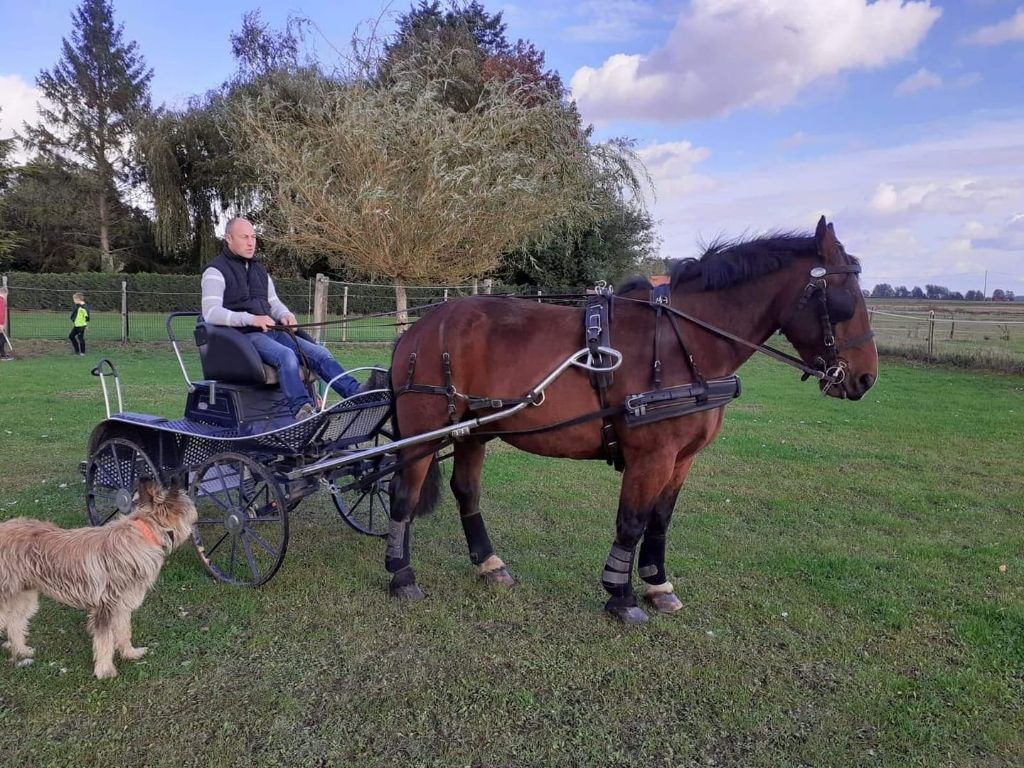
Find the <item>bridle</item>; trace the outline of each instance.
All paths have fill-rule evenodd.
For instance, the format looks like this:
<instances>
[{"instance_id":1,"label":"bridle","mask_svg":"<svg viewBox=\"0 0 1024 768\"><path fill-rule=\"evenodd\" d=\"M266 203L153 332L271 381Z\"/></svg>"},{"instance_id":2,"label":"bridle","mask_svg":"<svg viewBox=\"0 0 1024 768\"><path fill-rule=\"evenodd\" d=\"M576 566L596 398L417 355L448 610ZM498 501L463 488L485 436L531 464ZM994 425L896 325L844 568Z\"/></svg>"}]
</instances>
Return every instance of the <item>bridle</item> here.
<instances>
[{"instance_id":1,"label":"bridle","mask_svg":"<svg viewBox=\"0 0 1024 768\"><path fill-rule=\"evenodd\" d=\"M831 274L860 274L861 268L857 263L834 267L815 266L810 270L808 283L805 287L795 308L780 326L782 330L814 299L825 349L824 356L817 356L810 365L800 359L765 344L757 344L672 306L668 296L653 297L647 301L616 295L614 300L648 304L655 309L681 318L716 335L771 357L802 372L802 381L812 378L822 382L822 393L826 395L831 388L842 383L846 379L848 363L838 354L842 351L858 346L874 337L874 332L870 331L837 344L834 324L853 318L855 299L849 289L833 288L830 294L826 277Z\"/></svg>"},{"instance_id":2,"label":"bridle","mask_svg":"<svg viewBox=\"0 0 1024 768\"><path fill-rule=\"evenodd\" d=\"M822 373L820 377L805 371L802 381L813 375L824 382L823 394L827 394L829 389L842 383L846 379L848 362L839 355L842 351L859 346L874 337L874 331L870 331L837 344L835 324L853 318L856 300L849 288L830 288L826 278L833 274L858 275L862 272L859 263L831 267L815 266L809 272L810 279L803 291L795 309L780 326L783 332L791 320L812 302L817 312L825 352L823 356L816 356L812 362L814 369Z\"/></svg>"}]
</instances>

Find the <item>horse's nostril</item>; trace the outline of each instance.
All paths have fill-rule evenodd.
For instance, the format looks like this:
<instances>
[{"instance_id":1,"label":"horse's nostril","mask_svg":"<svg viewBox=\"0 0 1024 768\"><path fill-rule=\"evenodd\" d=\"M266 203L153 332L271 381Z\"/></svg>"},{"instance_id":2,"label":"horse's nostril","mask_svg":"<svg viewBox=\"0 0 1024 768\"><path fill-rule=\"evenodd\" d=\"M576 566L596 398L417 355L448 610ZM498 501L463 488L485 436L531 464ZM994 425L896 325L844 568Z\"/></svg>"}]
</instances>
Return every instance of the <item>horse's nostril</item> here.
<instances>
[{"instance_id":1,"label":"horse's nostril","mask_svg":"<svg viewBox=\"0 0 1024 768\"><path fill-rule=\"evenodd\" d=\"M865 373L859 377L859 383L861 387L861 392L865 392L870 389L873 385L875 381L875 376L869 373Z\"/></svg>"}]
</instances>

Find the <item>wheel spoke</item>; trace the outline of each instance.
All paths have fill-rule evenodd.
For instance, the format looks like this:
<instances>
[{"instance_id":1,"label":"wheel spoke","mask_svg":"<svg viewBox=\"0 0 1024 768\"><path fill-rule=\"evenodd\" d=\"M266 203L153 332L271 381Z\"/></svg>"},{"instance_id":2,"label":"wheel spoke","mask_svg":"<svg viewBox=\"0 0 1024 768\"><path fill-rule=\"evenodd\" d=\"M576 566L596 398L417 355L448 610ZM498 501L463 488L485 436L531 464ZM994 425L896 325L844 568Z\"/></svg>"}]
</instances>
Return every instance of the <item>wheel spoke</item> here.
<instances>
[{"instance_id":1,"label":"wheel spoke","mask_svg":"<svg viewBox=\"0 0 1024 768\"><path fill-rule=\"evenodd\" d=\"M111 451L114 461L114 465L119 483L118 488L125 488L124 477L117 449L119 444L113 443L111 445Z\"/></svg>"},{"instance_id":2,"label":"wheel spoke","mask_svg":"<svg viewBox=\"0 0 1024 768\"><path fill-rule=\"evenodd\" d=\"M250 526L271 523L280 523L284 519L280 516L276 516L274 517L258 517L247 519L247 525Z\"/></svg>"},{"instance_id":3,"label":"wheel spoke","mask_svg":"<svg viewBox=\"0 0 1024 768\"><path fill-rule=\"evenodd\" d=\"M232 540L229 561L228 571L233 577L234 573L234 567L237 547L237 543L238 537L233 535L231 538Z\"/></svg>"},{"instance_id":4,"label":"wheel spoke","mask_svg":"<svg viewBox=\"0 0 1024 768\"><path fill-rule=\"evenodd\" d=\"M204 519L199 519L196 521L196 525L223 525L225 521L221 518L206 518Z\"/></svg>"},{"instance_id":5,"label":"wheel spoke","mask_svg":"<svg viewBox=\"0 0 1024 768\"><path fill-rule=\"evenodd\" d=\"M214 552L220 545L229 535L229 531L225 531L225 532L217 542L210 548L205 551L208 560L212 556Z\"/></svg>"},{"instance_id":6,"label":"wheel spoke","mask_svg":"<svg viewBox=\"0 0 1024 768\"><path fill-rule=\"evenodd\" d=\"M279 556L279 553L261 536L251 529L247 529L248 536L255 540L270 556L276 560Z\"/></svg>"},{"instance_id":7,"label":"wheel spoke","mask_svg":"<svg viewBox=\"0 0 1024 768\"><path fill-rule=\"evenodd\" d=\"M253 575L253 582L260 582L260 572L254 557L251 546L249 543L247 532L243 530L241 537L244 551L248 564Z\"/></svg>"},{"instance_id":8,"label":"wheel spoke","mask_svg":"<svg viewBox=\"0 0 1024 768\"><path fill-rule=\"evenodd\" d=\"M100 525L104 525L112 519L117 516L119 510L115 509L113 512L103 519Z\"/></svg>"}]
</instances>

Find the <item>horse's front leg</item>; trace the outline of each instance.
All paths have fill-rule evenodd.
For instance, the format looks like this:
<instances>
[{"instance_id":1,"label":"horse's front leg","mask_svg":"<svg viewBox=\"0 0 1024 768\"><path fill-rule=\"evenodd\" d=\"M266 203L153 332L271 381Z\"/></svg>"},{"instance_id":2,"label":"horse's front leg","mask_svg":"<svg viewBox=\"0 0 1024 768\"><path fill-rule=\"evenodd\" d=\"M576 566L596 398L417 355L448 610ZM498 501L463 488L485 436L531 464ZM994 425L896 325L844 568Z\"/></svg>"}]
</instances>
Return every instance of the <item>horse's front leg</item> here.
<instances>
[{"instance_id":1,"label":"horse's front leg","mask_svg":"<svg viewBox=\"0 0 1024 768\"><path fill-rule=\"evenodd\" d=\"M417 584L411 561L411 526L415 515L429 510L420 509L422 501L427 506L432 506L432 500L425 497L436 496L436 490L424 487L438 482L438 469L431 454L403 467L393 478L390 487L391 500L390 523L385 556L386 570L392 575L389 585L389 593L394 597L411 602L422 600L426 596Z\"/></svg>"},{"instance_id":2,"label":"horse's front leg","mask_svg":"<svg viewBox=\"0 0 1024 768\"><path fill-rule=\"evenodd\" d=\"M647 523L639 553L638 566L638 574L647 585L644 598L658 613L674 613L682 608L682 603L675 594L673 585L668 580L665 565L666 536L678 496L695 457L689 456L677 464L671 481L658 498Z\"/></svg>"},{"instance_id":3,"label":"horse's front leg","mask_svg":"<svg viewBox=\"0 0 1024 768\"><path fill-rule=\"evenodd\" d=\"M456 444L454 450L454 463L451 481L451 488L458 504L461 522L468 547L470 559L478 575L488 583L509 586L514 585L514 580L508 572L502 560L494 553L480 509L481 475L486 449L482 442L470 439Z\"/></svg>"},{"instance_id":4,"label":"horse's front leg","mask_svg":"<svg viewBox=\"0 0 1024 768\"><path fill-rule=\"evenodd\" d=\"M628 458L621 488L616 524L616 535L602 574L602 586L611 595L605 606L605 610L628 625L646 622L649 616L638 606L632 584L632 573L636 548L645 529L657 498L664 488L671 472L671 462L659 461L656 456L635 461L631 464Z\"/></svg>"}]
</instances>

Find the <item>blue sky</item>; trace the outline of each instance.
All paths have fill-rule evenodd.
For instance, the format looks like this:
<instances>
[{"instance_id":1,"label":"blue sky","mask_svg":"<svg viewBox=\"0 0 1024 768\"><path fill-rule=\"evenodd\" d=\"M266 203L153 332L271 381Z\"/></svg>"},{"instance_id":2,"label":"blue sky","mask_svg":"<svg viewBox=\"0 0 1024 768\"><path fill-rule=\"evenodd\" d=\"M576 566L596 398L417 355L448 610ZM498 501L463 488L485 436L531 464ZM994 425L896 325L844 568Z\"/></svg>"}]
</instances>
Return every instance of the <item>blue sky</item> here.
<instances>
[{"instance_id":1,"label":"blue sky","mask_svg":"<svg viewBox=\"0 0 1024 768\"><path fill-rule=\"evenodd\" d=\"M655 182L649 205L658 222L663 256L695 256L698 240L779 228L810 229L821 212L831 216L847 248L863 258L865 285L939 283L961 291L988 286L1024 291L1024 0L548 0L484 3L491 12L503 10L509 38L526 37L546 52L549 67L558 70L599 137L633 136ZM358 24L382 16L382 32L409 2L309 2L256 5L252 0L160 3L114 0L116 16L154 69L153 100L175 104L224 80L233 68L227 39L245 12L259 7L266 22L281 26L291 12L314 20L322 32L315 45L323 58L344 50ZM75 2L0 2L0 137L32 115L36 74L56 61Z\"/></svg>"}]
</instances>

